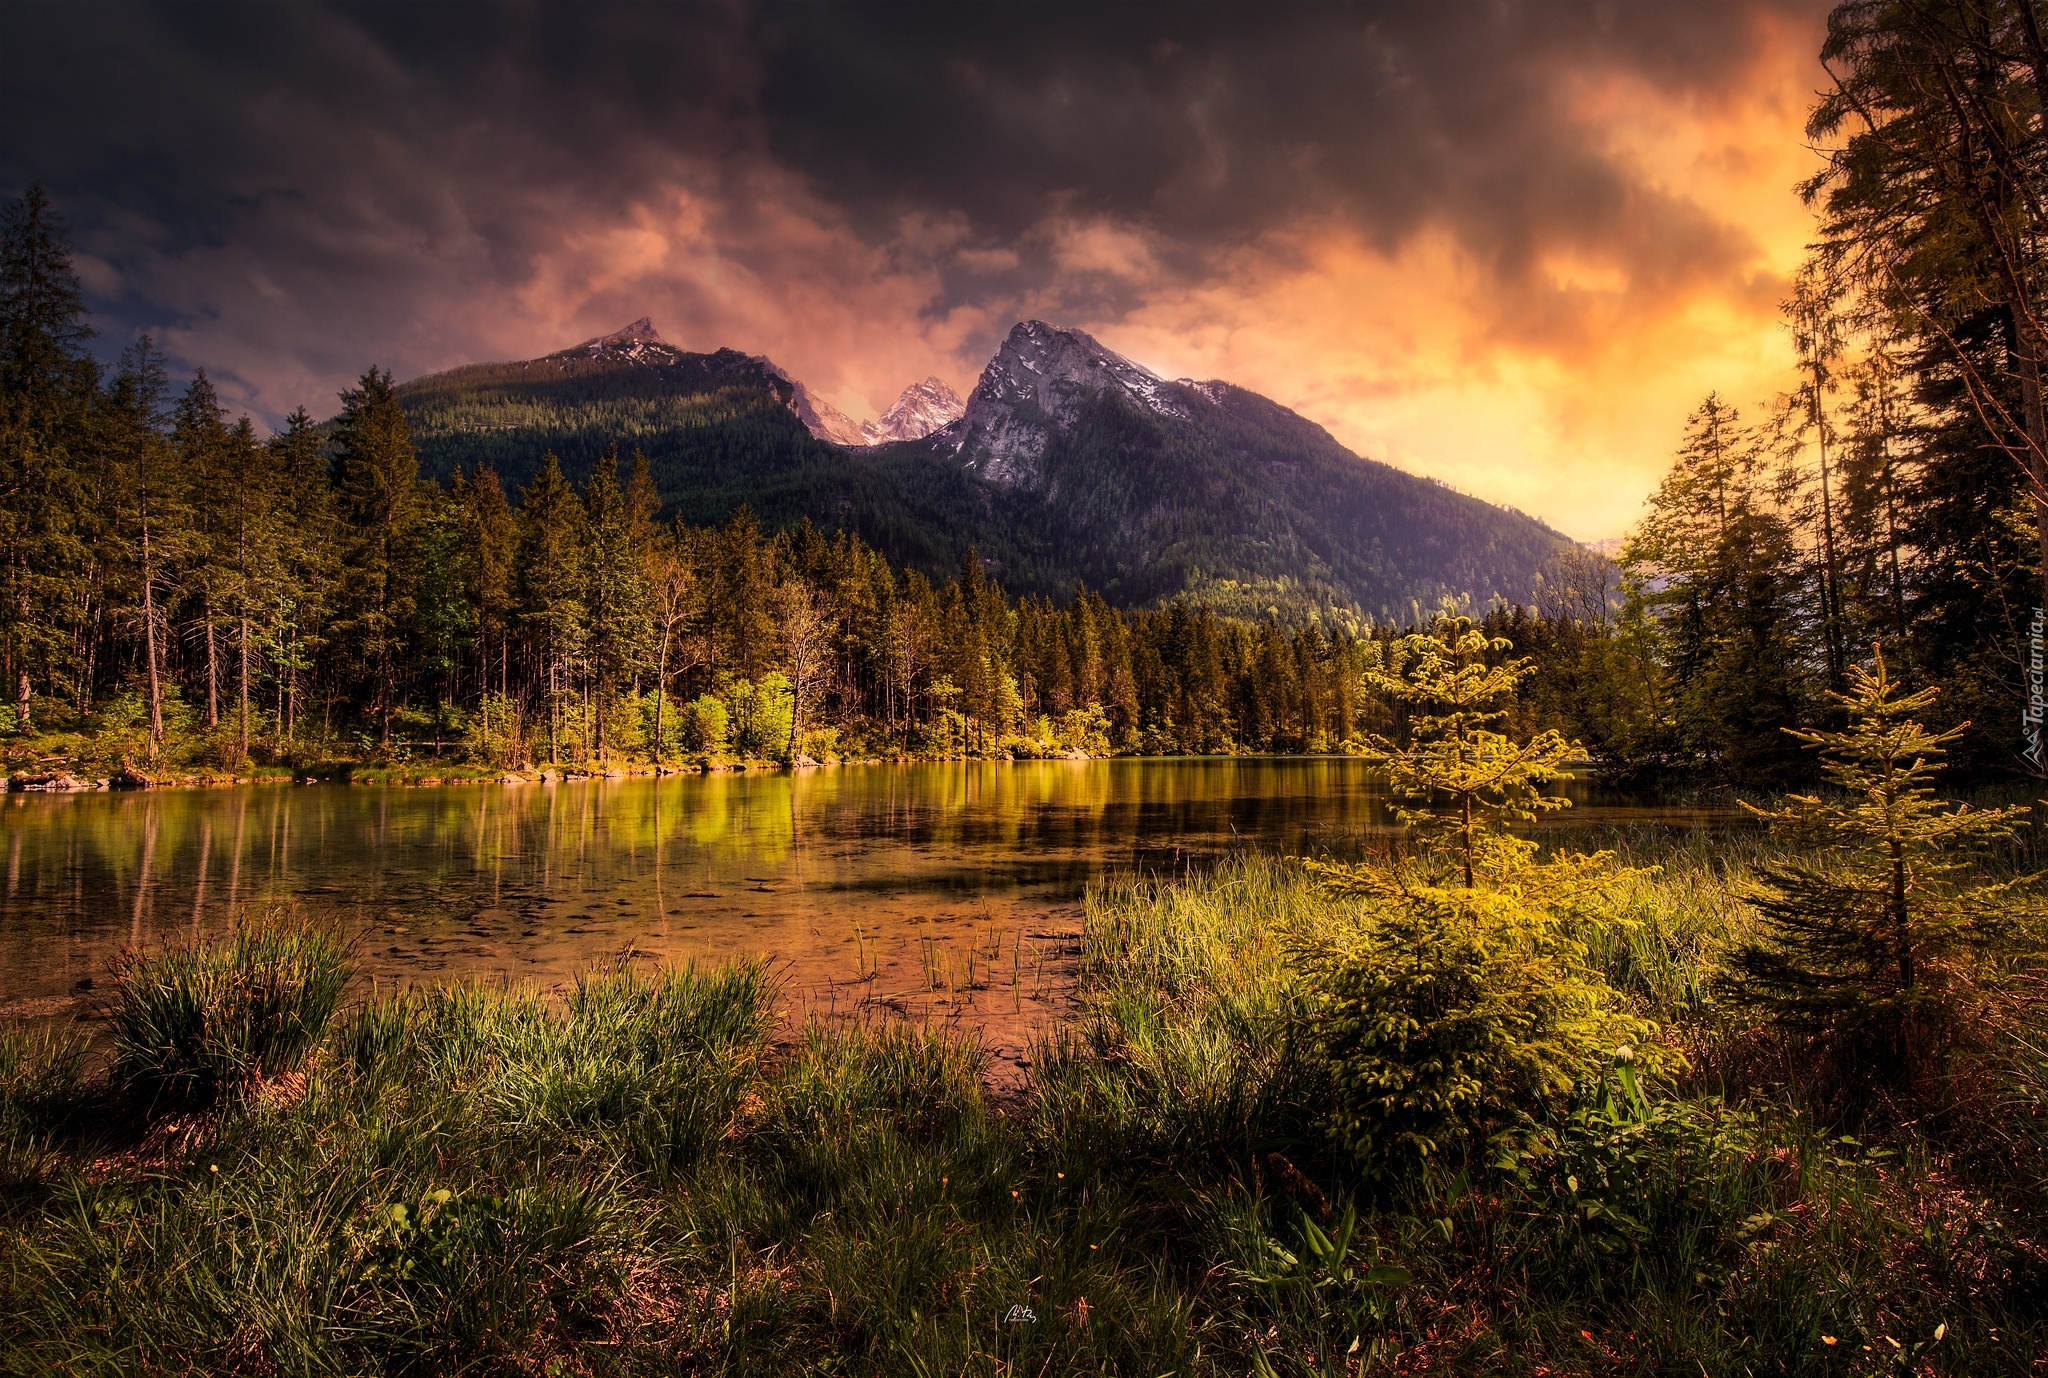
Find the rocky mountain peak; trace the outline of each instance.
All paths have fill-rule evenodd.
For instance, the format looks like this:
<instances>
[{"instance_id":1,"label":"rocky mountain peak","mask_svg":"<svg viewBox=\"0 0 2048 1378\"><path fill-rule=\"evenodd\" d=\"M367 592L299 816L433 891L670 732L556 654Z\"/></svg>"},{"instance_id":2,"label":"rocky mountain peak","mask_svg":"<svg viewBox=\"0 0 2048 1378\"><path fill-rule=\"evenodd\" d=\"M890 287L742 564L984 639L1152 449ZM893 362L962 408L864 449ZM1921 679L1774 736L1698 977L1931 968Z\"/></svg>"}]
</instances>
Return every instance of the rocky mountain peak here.
<instances>
[{"instance_id":1,"label":"rocky mountain peak","mask_svg":"<svg viewBox=\"0 0 2048 1378\"><path fill-rule=\"evenodd\" d=\"M863 423L861 430L867 445L920 439L949 425L963 414L965 405L954 390L942 380L934 376L905 388L895 403L875 422Z\"/></svg>"},{"instance_id":2,"label":"rocky mountain peak","mask_svg":"<svg viewBox=\"0 0 2048 1378\"><path fill-rule=\"evenodd\" d=\"M1083 331L1057 328L1039 320L1026 320L1014 326L977 386L976 396L984 390L1027 390L1043 403L1050 399L1048 390L1060 383L1073 383L1095 388L1118 386L1142 398L1149 398L1163 380L1130 360L1109 350Z\"/></svg>"},{"instance_id":3,"label":"rocky mountain peak","mask_svg":"<svg viewBox=\"0 0 2048 1378\"><path fill-rule=\"evenodd\" d=\"M966 401L963 416L945 432L968 469L1005 487L1034 485L1051 431L1071 420L1081 405L1105 389L1118 389L1143 409L1160 415L1187 416L1186 408L1165 379L1105 347L1083 331L1058 328L1037 319L1016 324Z\"/></svg>"},{"instance_id":4,"label":"rocky mountain peak","mask_svg":"<svg viewBox=\"0 0 2048 1378\"><path fill-rule=\"evenodd\" d=\"M665 349L672 348L658 333L650 318L645 316L613 332L584 341L561 353L595 355L613 351L635 355L645 346L659 346Z\"/></svg>"}]
</instances>

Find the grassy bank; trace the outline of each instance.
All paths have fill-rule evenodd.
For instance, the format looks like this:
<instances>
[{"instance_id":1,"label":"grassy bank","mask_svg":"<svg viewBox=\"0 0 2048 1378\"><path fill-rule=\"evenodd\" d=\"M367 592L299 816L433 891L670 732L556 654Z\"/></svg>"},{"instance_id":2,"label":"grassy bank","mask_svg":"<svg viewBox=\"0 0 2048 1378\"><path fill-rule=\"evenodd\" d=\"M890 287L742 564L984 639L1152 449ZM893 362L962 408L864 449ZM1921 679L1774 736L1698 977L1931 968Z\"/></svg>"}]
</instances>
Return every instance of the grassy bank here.
<instances>
[{"instance_id":1,"label":"grassy bank","mask_svg":"<svg viewBox=\"0 0 2048 1378\"><path fill-rule=\"evenodd\" d=\"M230 952L197 978L145 961L124 974L137 1048L191 1047L94 1071L61 1045L18 1034L0 1048L0 1369L8 1372L1129 1374L1542 1373L2038 1373L2048 1369L2048 1266L2042 1252L2045 1049L2024 981L1994 1009L1994 1027L1938 1091L1846 1110L1788 1048L1727 1017L1713 998L1720 960L1746 920L1734 897L1749 845L1661 850L1662 871L1629 880L1592 959L1691 1059L1670 1085L1586 1097L1516 1171L1438 1167L1368 1179L1329 1145L1329 1075L1285 1033L1306 1001L1294 953L1362 918L1295 865L1247 859L1181 884L1113 883L1087 900L1079 1014L1015 1098L991 1099L971 1043L903 1025L817 1027L778 1047L773 988L759 969L592 973L562 1006L514 989L455 987L344 1005L300 1058L326 987L284 990L276 971L232 1021L194 1017L180 991L234 987Z\"/></svg>"}]
</instances>

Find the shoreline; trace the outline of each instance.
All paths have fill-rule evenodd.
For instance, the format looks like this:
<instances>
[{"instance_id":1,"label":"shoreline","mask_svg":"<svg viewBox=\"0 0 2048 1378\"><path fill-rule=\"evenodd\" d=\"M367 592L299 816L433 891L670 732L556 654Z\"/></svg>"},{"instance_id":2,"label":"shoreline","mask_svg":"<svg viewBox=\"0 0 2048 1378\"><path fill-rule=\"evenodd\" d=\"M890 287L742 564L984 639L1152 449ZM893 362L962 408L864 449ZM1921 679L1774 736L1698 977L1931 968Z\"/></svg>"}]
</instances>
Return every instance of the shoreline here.
<instances>
[{"instance_id":1,"label":"shoreline","mask_svg":"<svg viewBox=\"0 0 2048 1378\"><path fill-rule=\"evenodd\" d=\"M350 762L329 762L288 772L273 766L244 773L204 772L151 775L127 766L107 776L77 776L46 759L44 770L20 769L0 774L0 793L44 793L61 794L234 788L248 786L376 786L402 788L490 785L512 786L691 775L805 772L837 768L900 765L1066 763L1125 760L1360 760L1353 752L1261 752L1152 755L1137 753L1090 754L1076 750L1056 755L867 756L786 762L751 758L701 758L691 762L535 767L507 769L459 765L436 773L416 773L396 767Z\"/></svg>"}]
</instances>

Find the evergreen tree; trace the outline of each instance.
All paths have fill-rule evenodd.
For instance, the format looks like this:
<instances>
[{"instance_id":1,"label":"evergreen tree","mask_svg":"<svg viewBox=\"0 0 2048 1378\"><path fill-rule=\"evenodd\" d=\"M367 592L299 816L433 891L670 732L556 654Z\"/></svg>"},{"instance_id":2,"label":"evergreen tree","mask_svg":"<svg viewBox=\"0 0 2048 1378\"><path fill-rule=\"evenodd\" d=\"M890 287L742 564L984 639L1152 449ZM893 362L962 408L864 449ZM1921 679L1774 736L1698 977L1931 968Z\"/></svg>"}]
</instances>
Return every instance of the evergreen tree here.
<instances>
[{"instance_id":1,"label":"evergreen tree","mask_svg":"<svg viewBox=\"0 0 2048 1378\"><path fill-rule=\"evenodd\" d=\"M400 696L406 633L415 611L416 541L422 510L418 463L405 414L395 394L390 374L371 368L354 388L341 394L342 408L333 437L332 477L343 542L333 627L335 635L348 645L370 683L373 711L380 721L380 743L390 744L392 719Z\"/></svg>"},{"instance_id":2,"label":"evergreen tree","mask_svg":"<svg viewBox=\"0 0 2048 1378\"><path fill-rule=\"evenodd\" d=\"M1368 684L1408 711L1409 742L1405 746L1375 738L1369 758L1388 772L1395 796L1408 804L1399 816L1429 844L1447 843L1461 869L1465 888L1473 888L1487 836L1509 821L1532 819L1537 813L1569 806L1566 799L1542 794L1543 787L1570 777L1563 763L1580 749L1548 729L1519 744L1496 729L1507 717L1507 702L1534 667L1528 659L1496 659L1514 648L1503 639L1488 639L1467 617L1441 616L1430 630L1400 638L1385 667L1366 670ZM1430 807L1439 795L1450 799L1451 812L1440 815Z\"/></svg>"},{"instance_id":3,"label":"evergreen tree","mask_svg":"<svg viewBox=\"0 0 2048 1378\"><path fill-rule=\"evenodd\" d=\"M1800 721L1806 700L1795 589L1801 564L1790 524L1778 506L1761 438L1742 427L1738 413L1711 393L1690 419L1677 457L1623 551L1623 564L1656 619L1674 689L1673 721L1680 744L1739 784L1773 787L1795 777L1800 763L1777 729Z\"/></svg>"},{"instance_id":4,"label":"evergreen tree","mask_svg":"<svg viewBox=\"0 0 2048 1378\"><path fill-rule=\"evenodd\" d=\"M275 592L266 652L275 670L276 731L285 742L294 738L302 696L328 642L327 621L340 581L334 498L320 436L303 406L288 416L285 430L273 436L269 445L279 497L277 516L282 535L278 551L285 569Z\"/></svg>"},{"instance_id":5,"label":"evergreen tree","mask_svg":"<svg viewBox=\"0 0 2048 1378\"><path fill-rule=\"evenodd\" d=\"M31 678L39 672L48 684L65 671L80 674L78 643L91 634L78 613L98 601L88 574L101 509L87 500L88 453L96 449L98 368L86 350L91 336L65 232L40 185L33 187L0 218L0 661L16 704L18 730L31 730Z\"/></svg>"},{"instance_id":6,"label":"evergreen tree","mask_svg":"<svg viewBox=\"0 0 2048 1378\"><path fill-rule=\"evenodd\" d=\"M236 501L234 490L241 485L243 460L212 383L201 368L174 407L171 442L186 500L183 544L175 552L165 551L178 563L187 604L187 635L199 645L205 727L209 732L218 726L222 673L223 590L232 581L235 555L227 513Z\"/></svg>"},{"instance_id":7,"label":"evergreen tree","mask_svg":"<svg viewBox=\"0 0 2048 1378\"><path fill-rule=\"evenodd\" d=\"M128 499L115 525L131 558L125 573L126 596L122 610L138 626L142 637L151 755L161 751L165 743L164 701L167 628L165 624L166 552L178 550L184 538L184 496L164 431L163 406L166 388L162 359L146 335L124 352L109 392L104 438L119 476L116 487Z\"/></svg>"},{"instance_id":8,"label":"evergreen tree","mask_svg":"<svg viewBox=\"0 0 2048 1378\"><path fill-rule=\"evenodd\" d=\"M1807 133L1827 154L1826 164L1801 190L1822 217L1817 259L1829 277L1859 286L1885 318L1911 322L1947 359L1989 435L2029 479L2035 592L2028 602L2048 604L2048 410L2044 410L2043 373L2048 366L2048 323L2043 313L2044 232L2040 171L2048 146L2048 57L2034 0L1844 0L1832 11L1822 57L1835 83L1814 107ZM1968 337L1987 316L2003 336L1992 368Z\"/></svg>"},{"instance_id":9,"label":"evergreen tree","mask_svg":"<svg viewBox=\"0 0 2048 1378\"><path fill-rule=\"evenodd\" d=\"M1975 959L2004 936L2016 906L2012 885L1978 881L1971 870L1972 853L2011 834L2025 807L1981 809L1939 801L1932 790L1940 759L1962 729L1931 733L1919 719L1937 698L1933 687L1902 696L1880 653L1871 669L1853 668L1848 692L1835 697L1850 721L1843 731L1794 731L1790 734L1821 753L1825 777L1842 798L1795 795L1781 808L1751 810L1812 852L1812 857L1768 863L1752 896L1767 935L1733 957L1734 995L1798 1033L1838 1036L1844 1051L1878 1073L1909 1072L1942 1050L1976 975Z\"/></svg>"},{"instance_id":10,"label":"evergreen tree","mask_svg":"<svg viewBox=\"0 0 2048 1378\"><path fill-rule=\"evenodd\" d=\"M551 453L522 495L518 511L518 568L515 606L535 684L547 714L550 761L559 765L565 703L571 690L571 668L582 656L586 631L584 507L561 473L559 462Z\"/></svg>"},{"instance_id":11,"label":"evergreen tree","mask_svg":"<svg viewBox=\"0 0 2048 1378\"><path fill-rule=\"evenodd\" d=\"M645 511L630 509L617 481L617 456L612 452L601 462L585 489L585 640L595 679L597 737L595 744L600 759L608 754L605 726L617 696L628 683L636 680L648 664L651 623L650 595L647 583Z\"/></svg>"},{"instance_id":12,"label":"evergreen tree","mask_svg":"<svg viewBox=\"0 0 2048 1378\"><path fill-rule=\"evenodd\" d=\"M702 624L701 596L704 585L695 564L697 536L679 522L672 530L655 533L648 550L648 581L653 610L653 629L656 633L654 751L656 762L665 759L669 693L674 676L689 671L706 662L708 635L691 635L691 628Z\"/></svg>"},{"instance_id":13,"label":"evergreen tree","mask_svg":"<svg viewBox=\"0 0 2048 1378\"><path fill-rule=\"evenodd\" d=\"M237 711L236 760L241 763L250 757L256 682L262 671L263 646L277 644L275 619L293 603L291 508L280 450L258 444L248 418L243 417L229 436L226 448L237 480L227 485L223 540L231 559L220 595L232 638Z\"/></svg>"},{"instance_id":14,"label":"evergreen tree","mask_svg":"<svg viewBox=\"0 0 2048 1378\"><path fill-rule=\"evenodd\" d=\"M757 681L773 667L777 644L770 606L775 585L772 554L763 540L759 521L745 506L735 510L705 552L709 558L708 581L710 586L705 603L713 678L726 674Z\"/></svg>"},{"instance_id":15,"label":"evergreen tree","mask_svg":"<svg viewBox=\"0 0 2048 1378\"><path fill-rule=\"evenodd\" d=\"M421 677L434 687L438 736L446 722L446 709L459 697L462 672L471 663L478 635L481 550L477 540L473 509L459 488L446 494L430 486L420 507L414 537L411 612L406 638L411 648L409 675Z\"/></svg>"}]
</instances>

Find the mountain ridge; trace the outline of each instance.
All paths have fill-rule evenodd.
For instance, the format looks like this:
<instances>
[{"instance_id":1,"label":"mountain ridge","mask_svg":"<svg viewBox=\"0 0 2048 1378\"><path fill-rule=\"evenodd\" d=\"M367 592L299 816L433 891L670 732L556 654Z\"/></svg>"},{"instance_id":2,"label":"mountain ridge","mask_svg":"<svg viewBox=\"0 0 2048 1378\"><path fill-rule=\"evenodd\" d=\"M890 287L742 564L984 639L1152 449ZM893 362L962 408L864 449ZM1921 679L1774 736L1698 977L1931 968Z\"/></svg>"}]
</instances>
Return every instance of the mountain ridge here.
<instances>
[{"instance_id":1,"label":"mountain ridge","mask_svg":"<svg viewBox=\"0 0 2048 1378\"><path fill-rule=\"evenodd\" d=\"M766 357L725 349L699 355L670 346L647 319L535 360L469 365L399 386L428 473L491 464L514 490L529 480L545 450L554 449L573 478L586 474L611 447L644 450L668 511L698 524L716 523L744 503L772 528L807 519L823 530L850 529L898 563L943 578L971 548L1015 591L1063 596L1083 581L1120 603L1145 604L1185 595L1250 611L1350 607L1387 620L1419 616L1445 597L1477 605L1530 598L1538 568L1568 541L1536 520L1351 452L1315 423L1260 395L1221 381L1166 380L1076 330L1020 320L962 401L938 378L911 385L879 422L855 424Z\"/></svg>"}]
</instances>

